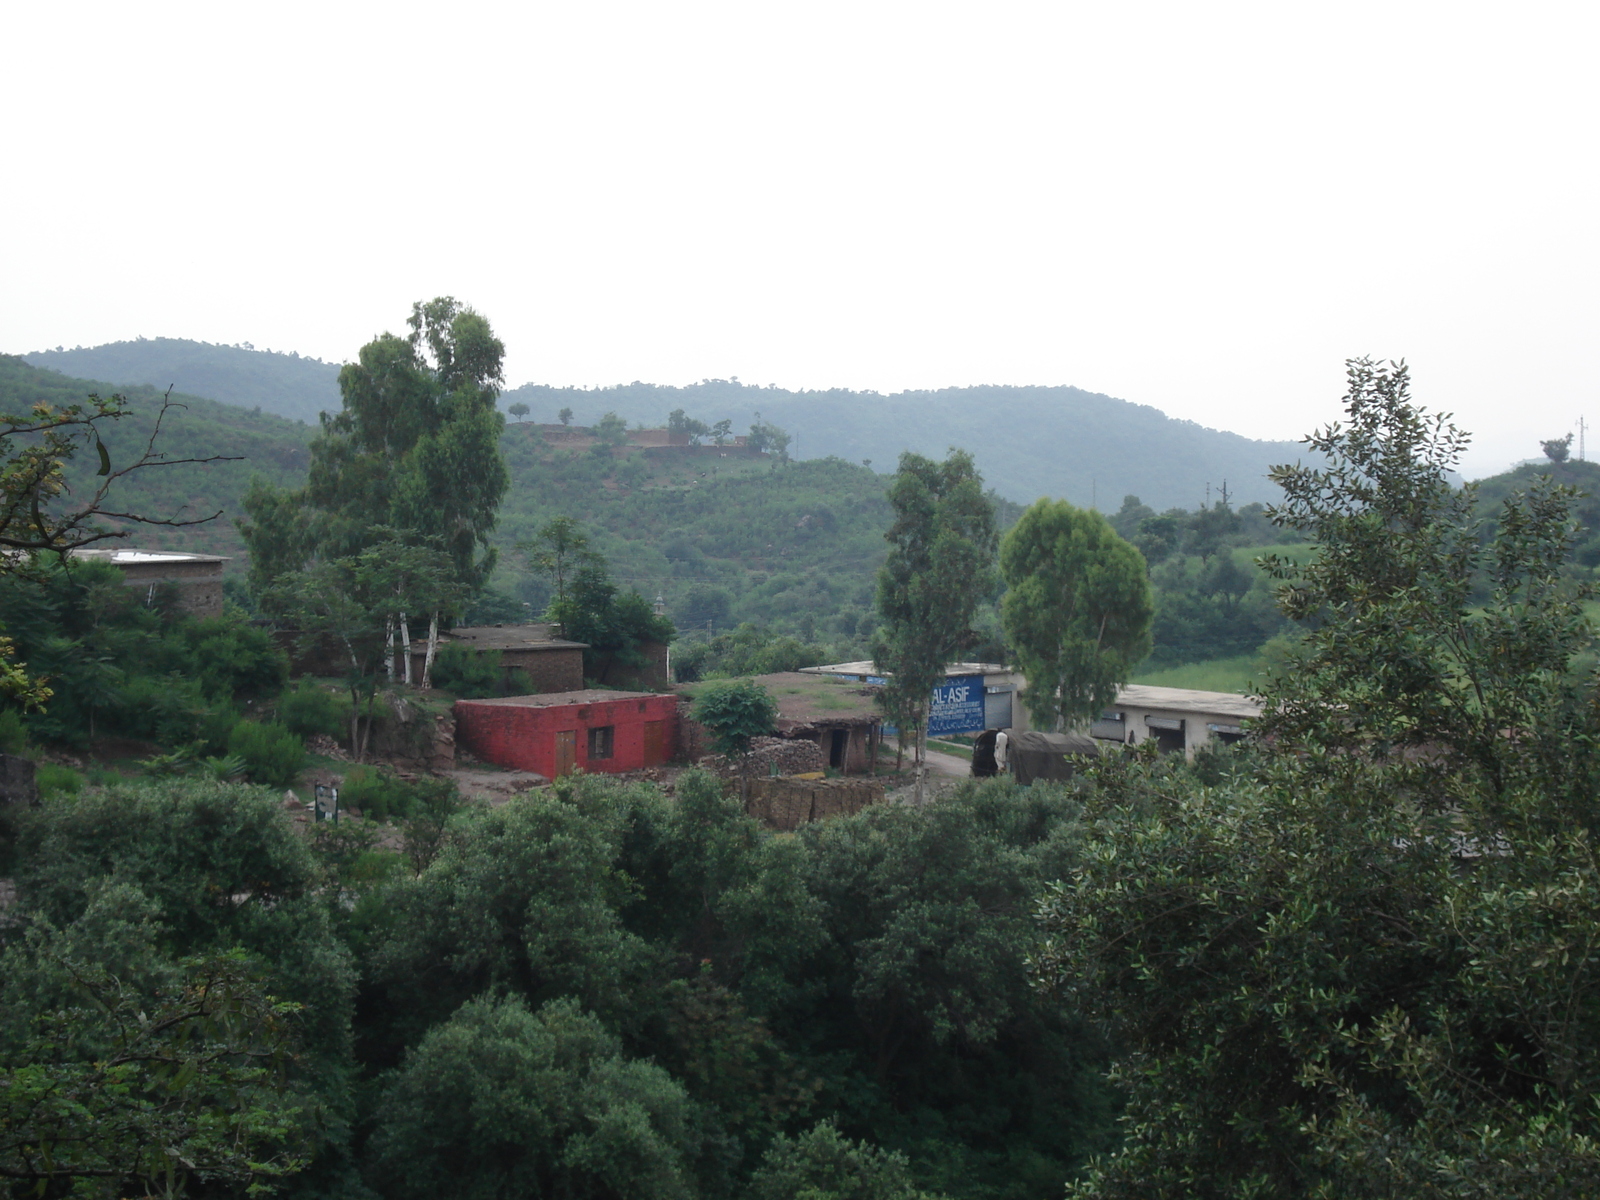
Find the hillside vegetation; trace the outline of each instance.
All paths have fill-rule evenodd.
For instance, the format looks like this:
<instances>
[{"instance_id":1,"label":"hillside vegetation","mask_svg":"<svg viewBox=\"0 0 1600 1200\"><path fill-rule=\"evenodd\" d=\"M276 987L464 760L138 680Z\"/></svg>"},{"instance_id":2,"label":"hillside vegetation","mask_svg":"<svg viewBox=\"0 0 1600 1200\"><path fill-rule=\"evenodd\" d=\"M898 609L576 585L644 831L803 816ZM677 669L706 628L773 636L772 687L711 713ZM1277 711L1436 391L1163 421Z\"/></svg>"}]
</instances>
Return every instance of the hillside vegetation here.
<instances>
[{"instance_id":1,"label":"hillside vegetation","mask_svg":"<svg viewBox=\"0 0 1600 1200\"><path fill-rule=\"evenodd\" d=\"M740 434L760 416L796 435L789 453L798 460L834 456L892 471L902 449L941 459L952 445L970 451L986 480L999 494L1024 505L1043 495L1108 509L1124 494L1135 493L1157 509L1199 506L1226 481L1238 504L1274 499L1265 475L1269 466L1301 457L1299 443L1259 441L1168 417L1154 408L1067 386L1000 387L987 386L882 394L849 390L797 391L715 379L680 387L637 382L593 390L527 384L503 393L500 407L527 403L533 421L554 421L561 409L571 408L577 425L593 425L608 411L635 425L658 428L675 408L708 423L728 418ZM335 365L282 353L164 338L28 354L29 363L82 377L179 390L308 422L340 406Z\"/></svg>"},{"instance_id":2,"label":"hillside vegetation","mask_svg":"<svg viewBox=\"0 0 1600 1200\"><path fill-rule=\"evenodd\" d=\"M209 399L173 392L157 448L171 459L219 455L236 456L236 461L158 467L138 472L119 484L117 504L122 510L162 519L187 520L222 512L220 519L188 528L139 527L133 537L141 547L238 556L244 548L232 521L253 473L282 484L299 480L305 471L311 427L266 413L258 413ZM115 465L137 458L151 437L165 391L146 386L118 388L109 383L70 378L31 366L18 357L0 355L0 411L19 412L41 402L62 406L80 402L91 392L105 396L120 390L129 400L131 415L106 429L104 441ZM69 484L78 488L91 486L94 454L76 459L68 469Z\"/></svg>"}]
</instances>

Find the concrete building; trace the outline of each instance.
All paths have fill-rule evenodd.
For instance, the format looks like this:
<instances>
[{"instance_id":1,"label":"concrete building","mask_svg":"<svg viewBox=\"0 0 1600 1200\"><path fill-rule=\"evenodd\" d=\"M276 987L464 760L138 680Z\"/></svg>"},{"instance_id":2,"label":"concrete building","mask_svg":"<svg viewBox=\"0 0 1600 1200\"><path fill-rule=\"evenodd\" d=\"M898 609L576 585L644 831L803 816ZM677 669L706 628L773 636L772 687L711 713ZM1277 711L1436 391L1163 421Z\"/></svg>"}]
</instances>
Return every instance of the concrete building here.
<instances>
[{"instance_id":1,"label":"concrete building","mask_svg":"<svg viewBox=\"0 0 1600 1200\"><path fill-rule=\"evenodd\" d=\"M591 772L617 773L661 765L673 757L677 742L677 696L607 691L590 689L539 695L456 701L456 743L484 761L506 768L538 772L552 779L579 769Z\"/></svg>"},{"instance_id":2,"label":"concrete building","mask_svg":"<svg viewBox=\"0 0 1600 1200\"><path fill-rule=\"evenodd\" d=\"M772 696L778 712L774 731L779 738L816 743L821 764L846 774L868 773L872 768L881 739L882 717L875 700L878 687L853 678L820 676L806 672L783 672L753 677L752 682L759 684ZM680 736L685 755L692 760L713 752L710 737L698 723L683 715ZM711 682L680 686L679 693L687 702Z\"/></svg>"},{"instance_id":3,"label":"concrete building","mask_svg":"<svg viewBox=\"0 0 1600 1200\"><path fill-rule=\"evenodd\" d=\"M1245 723L1260 716L1263 707L1255 699L1238 694L1133 684L1123 686L1114 707L1105 711L1087 732L1099 740L1134 746L1153 739L1163 752L1182 753L1191 760L1197 751L1213 742L1231 743L1245 736Z\"/></svg>"},{"instance_id":4,"label":"concrete building","mask_svg":"<svg viewBox=\"0 0 1600 1200\"><path fill-rule=\"evenodd\" d=\"M169 586L175 590L183 610L197 617L220 616L223 610L223 566L229 559L220 556L127 548L89 548L73 550L71 557L78 560L107 562L120 569L126 586L144 591L149 600Z\"/></svg>"}]
</instances>

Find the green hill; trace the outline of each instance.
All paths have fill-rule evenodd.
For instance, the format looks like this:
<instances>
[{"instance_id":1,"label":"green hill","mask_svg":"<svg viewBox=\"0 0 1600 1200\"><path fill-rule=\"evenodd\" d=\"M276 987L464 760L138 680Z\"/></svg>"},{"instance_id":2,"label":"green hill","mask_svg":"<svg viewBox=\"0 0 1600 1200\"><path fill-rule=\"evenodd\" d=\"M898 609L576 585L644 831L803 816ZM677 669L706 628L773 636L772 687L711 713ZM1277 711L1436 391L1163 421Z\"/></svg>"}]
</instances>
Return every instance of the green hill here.
<instances>
[{"instance_id":1,"label":"green hill","mask_svg":"<svg viewBox=\"0 0 1600 1200\"><path fill-rule=\"evenodd\" d=\"M223 510L220 518L202 525L179 529L144 526L135 528L128 542L141 547L240 556L244 546L233 523L251 475L258 473L279 484L296 485L302 480L308 459L306 446L315 430L304 424L199 397L175 394L157 447L171 459L237 455L238 461L152 467L121 481L114 501L120 509L162 519L190 519ZM120 388L108 383L72 378L31 366L17 357L0 355L0 411L24 411L39 400L60 406L81 401L90 391L105 396L119 390L129 401L132 415L104 429L104 440L115 466L137 458L150 438L164 393L148 386ZM93 453L72 463L67 476L76 493L95 486Z\"/></svg>"},{"instance_id":2,"label":"green hill","mask_svg":"<svg viewBox=\"0 0 1600 1200\"><path fill-rule=\"evenodd\" d=\"M843 390L800 392L750 386L735 381L709 380L686 388L637 383L589 391L528 385L506 392L501 404L527 403L534 421L553 421L561 408L572 408L576 424L590 424L609 410L634 423L658 427L675 408L708 423L728 417L740 433L759 415L796 435L789 452L799 459L833 455L854 462L869 460L880 471L893 470L902 449L941 458L952 445L971 451L987 482L1001 495L1024 504L1046 495L1113 512L1127 493L1158 509L1199 506L1226 481L1235 503L1272 502L1277 490L1264 478L1270 466L1302 457L1299 443L1257 441L1169 417L1153 408L1070 387L976 387L881 394Z\"/></svg>"},{"instance_id":3,"label":"green hill","mask_svg":"<svg viewBox=\"0 0 1600 1200\"><path fill-rule=\"evenodd\" d=\"M119 390L144 385L163 391L170 386L180 392L313 424L321 411L337 412L342 405L337 381L340 365L287 353L256 350L252 347L217 345L183 339L157 338L32 353L22 356L29 364L79 378L111 381Z\"/></svg>"},{"instance_id":4,"label":"green hill","mask_svg":"<svg viewBox=\"0 0 1600 1200\"><path fill-rule=\"evenodd\" d=\"M729 418L741 434L759 414L796 435L789 452L798 460L834 456L890 472L905 448L941 459L951 445L968 449L998 494L1025 504L1047 494L1111 512L1131 492L1156 509L1197 507L1226 482L1236 504L1273 500L1275 491L1264 477L1270 465L1300 457L1299 443L1258 441L1167 416L1153 408L1070 387L975 387L882 394L841 389L802 392L746 385L736 380L708 380L681 388L637 382L593 391L528 384L504 393L500 404L527 403L534 421L554 421L561 408L572 408L577 425L591 425L609 410L635 425L660 427L674 408L708 423ZM148 383L313 423L319 411L338 411L337 365L288 354L165 338L26 354L32 365L127 386Z\"/></svg>"}]
</instances>

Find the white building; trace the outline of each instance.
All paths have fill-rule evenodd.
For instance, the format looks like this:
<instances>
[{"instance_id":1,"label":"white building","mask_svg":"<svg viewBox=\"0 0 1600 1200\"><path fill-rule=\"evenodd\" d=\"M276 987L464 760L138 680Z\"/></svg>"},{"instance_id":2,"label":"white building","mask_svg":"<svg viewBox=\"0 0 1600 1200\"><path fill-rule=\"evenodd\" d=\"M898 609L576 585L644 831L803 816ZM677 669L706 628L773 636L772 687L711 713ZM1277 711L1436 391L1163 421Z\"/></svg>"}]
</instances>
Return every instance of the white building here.
<instances>
[{"instance_id":1,"label":"white building","mask_svg":"<svg viewBox=\"0 0 1600 1200\"><path fill-rule=\"evenodd\" d=\"M1133 746L1153 739L1163 752L1182 752L1189 758L1213 741L1232 743L1245 735L1245 723L1260 716L1263 707L1256 699L1238 694L1133 684L1123 686L1114 707L1105 711L1088 731L1094 738Z\"/></svg>"}]
</instances>

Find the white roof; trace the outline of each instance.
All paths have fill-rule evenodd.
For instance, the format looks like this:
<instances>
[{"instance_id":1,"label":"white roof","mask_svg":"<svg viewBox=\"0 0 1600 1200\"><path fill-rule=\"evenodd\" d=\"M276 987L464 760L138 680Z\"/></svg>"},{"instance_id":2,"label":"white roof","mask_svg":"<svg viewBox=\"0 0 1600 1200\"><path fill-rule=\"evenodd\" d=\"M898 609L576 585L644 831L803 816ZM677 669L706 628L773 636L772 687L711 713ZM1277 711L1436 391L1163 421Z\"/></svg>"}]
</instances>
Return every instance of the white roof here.
<instances>
[{"instance_id":1,"label":"white roof","mask_svg":"<svg viewBox=\"0 0 1600 1200\"><path fill-rule=\"evenodd\" d=\"M888 676L889 672L880 671L871 660L801 668L804 673L827 675L866 676ZM976 675L987 675L1007 673L1009 668L999 664L971 663L955 663L945 666L946 677Z\"/></svg>"},{"instance_id":2,"label":"white roof","mask_svg":"<svg viewBox=\"0 0 1600 1200\"><path fill-rule=\"evenodd\" d=\"M180 552L151 551L126 548L107 548L91 547L78 549L72 552L76 557L87 557L102 558L114 563L123 564L170 562L226 562L227 558L220 556Z\"/></svg>"},{"instance_id":3,"label":"white roof","mask_svg":"<svg viewBox=\"0 0 1600 1200\"><path fill-rule=\"evenodd\" d=\"M1252 719L1260 716L1263 707L1257 699L1235 693L1225 693L1148 685L1127 684L1119 692L1116 706L1123 707L1193 713L1197 715L1226 716L1243 719Z\"/></svg>"}]
</instances>

